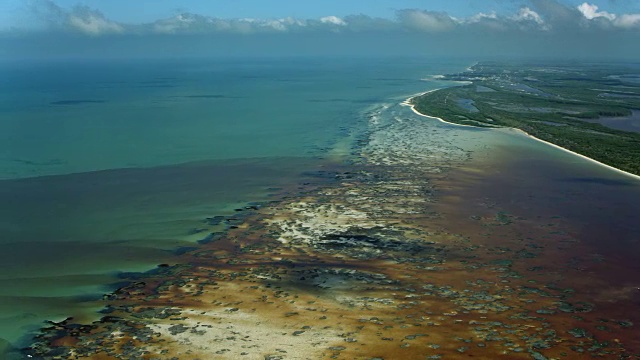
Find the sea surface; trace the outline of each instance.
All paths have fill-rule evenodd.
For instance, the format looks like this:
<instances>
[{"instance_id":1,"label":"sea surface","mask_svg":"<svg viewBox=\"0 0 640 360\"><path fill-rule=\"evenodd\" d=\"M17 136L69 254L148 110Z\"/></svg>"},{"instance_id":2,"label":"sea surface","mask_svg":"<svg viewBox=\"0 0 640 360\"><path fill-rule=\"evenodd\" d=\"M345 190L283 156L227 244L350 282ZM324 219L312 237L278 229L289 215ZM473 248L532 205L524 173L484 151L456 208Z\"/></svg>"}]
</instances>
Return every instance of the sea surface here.
<instances>
[{"instance_id":1,"label":"sea surface","mask_svg":"<svg viewBox=\"0 0 640 360\"><path fill-rule=\"evenodd\" d=\"M0 63L0 340L0 351L10 343L17 347L29 344L34 333L48 321L60 321L70 316L80 323L98 319L102 296L118 288L127 273L148 271L162 264L175 264L182 249L191 247L221 228L208 218L234 214L236 209L295 195L298 185L325 181L315 173L354 162L360 140L374 137L392 164L394 151L412 147L411 140L393 138L393 128L424 120L421 130L440 134L448 149L469 151L481 171L471 174L453 171L448 185L439 192L462 200L449 216L469 222L468 210L491 201L538 222L551 218L564 218L593 250L628 264L630 282L638 271L640 232L638 221L640 182L507 129L493 130L456 126L414 114L402 101L413 94L456 84L438 80L433 75L464 71L474 60L396 58L374 59L217 59L107 62L71 60L51 62ZM422 145L425 157L432 156L446 147Z\"/></svg>"},{"instance_id":2,"label":"sea surface","mask_svg":"<svg viewBox=\"0 0 640 360\"><path fill-rule=\"evenodd\" d=\"M18 347L28 343L33 332L45 325L46 320L59 321L71 316L80 322L96 319L102 296L118 287L124 272L146 271L164 263L172 263L174 254L184 247L193 246L216 228L208 224L206 218L230 214L247 203L266 201L305 180L306 173L348 161L352 146L382 111L413 94L446 85L443 81L423 80L431 75L460 71L473 63L468 60L384 59L299 59L138 60L109 62L73 60L0 64L0 338Z\"/></svg>"}]
</instances>

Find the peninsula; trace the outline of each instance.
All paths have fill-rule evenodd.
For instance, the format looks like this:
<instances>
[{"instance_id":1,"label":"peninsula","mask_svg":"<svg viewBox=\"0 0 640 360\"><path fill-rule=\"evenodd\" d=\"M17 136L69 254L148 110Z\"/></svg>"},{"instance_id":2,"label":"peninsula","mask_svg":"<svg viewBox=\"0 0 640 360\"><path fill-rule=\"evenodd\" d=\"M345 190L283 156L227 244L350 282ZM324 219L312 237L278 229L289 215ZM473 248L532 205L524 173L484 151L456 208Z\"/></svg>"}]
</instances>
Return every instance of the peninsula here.
<instances>
[{"instance_id":1,"label":"peninsula","mask_svg":"<svg viewBox=\"0 0 640 360\"><path fill-rule=\"evenodd\" d=\"M442 76L444 80L459 81L465 85L429 92L411 99L410 103L417 112L456 124L483 127L509 127L519 129L538 139L555 145L631 174L640 175L640 92L640 69L627 65L595 64L584 65L566 64L543 65L484 62L470 67L465 72Z\"/></svg>"}]
</instances>

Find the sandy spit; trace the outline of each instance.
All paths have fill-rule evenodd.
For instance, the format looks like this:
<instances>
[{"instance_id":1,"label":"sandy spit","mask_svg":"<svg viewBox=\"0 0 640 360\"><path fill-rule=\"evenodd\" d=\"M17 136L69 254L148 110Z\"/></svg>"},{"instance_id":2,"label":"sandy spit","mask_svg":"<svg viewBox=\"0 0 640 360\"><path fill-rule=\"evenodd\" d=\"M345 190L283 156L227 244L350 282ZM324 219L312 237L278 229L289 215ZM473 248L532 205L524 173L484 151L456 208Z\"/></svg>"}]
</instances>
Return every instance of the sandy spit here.
<instances>
[{"instance_id":1,"label":"sandy spit","mask_svg":"<svg viewBox=\"0 0 640 360\"><path fill-rule=\"evenodd\" d=\"M603 163L596 160L549 142L538 138L520 129L514 128L508 128L526 136L536 141L538 141L555 148L586 160L593 163L631 178L638 180L640 180L640 176L633 174ZM467 127L476 127L471 125L466 125L449 122L441 118L420 113L411 102L415 98L441 89L435 89L417 94L410 97L401 103L401 105L410 107L415 114L432 119L435 119L441 122L456 126Z\"/></svg>"}]
</instances>

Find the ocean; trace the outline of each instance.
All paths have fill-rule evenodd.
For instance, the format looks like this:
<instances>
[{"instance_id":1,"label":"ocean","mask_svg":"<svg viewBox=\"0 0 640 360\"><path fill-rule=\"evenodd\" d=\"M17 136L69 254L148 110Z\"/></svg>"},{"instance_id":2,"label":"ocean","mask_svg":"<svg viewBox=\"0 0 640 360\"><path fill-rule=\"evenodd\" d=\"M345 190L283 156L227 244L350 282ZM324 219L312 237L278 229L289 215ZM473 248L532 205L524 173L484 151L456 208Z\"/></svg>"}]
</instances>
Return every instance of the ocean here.
<instances>
[{"instance_id":1,"label":"ocean","mask_svg":"<svg viewBox=\"0 0 640 360\"><path fill-rule=\"evenodd\" d=\"M79 321L96 319L102 296L120 286L122 273L149 270L163 263L173 263L176 250L195 245L211 230L205 219L230 214L247 203L268 201L287 188L304 181L304 173L348 160L354 141L369 130L370 123L381 111L415 93L444 86L443 81L425 80L431 75L459 71L472 64L469 60L383 59L289 59L120 60L116 61L65 60L42 62L1 63L0 73L0 337L17 346L29 343L31 334L44 325L46 320L59 321L70 316Z\"/></svg>"},{"instance_id":2,"label":"ocean","mask_svg":"<svg viewBox=\"0 0 640 360\"><path fill-rule=\"evenodd\" d=\"M102 318L103 295L114 291L135 273L181 262L183 253L224 228L215 219L276 200L296 197L301 186L320 186L331 181L330 169L355 167L362 158L360 145L366 141L365 158L378 165L402 167L398 159L413 157L446 164L450 169L435 176L430 193L442 200L429 224L436 232L448 230L474 243L463 251L477 251L460 263L510 252L521 262L540 261L523 274L507 273L553 290L559 283L581 297L598 296L602 304L624 298L626 306L636 299L640 225L637 220L640 186L637 181L508 129L492 130L458 126L419 116L401 104L409 95L456 84L439 80L434 75L461 71L475 62L467 59L369 58L276 58L270 59L237 59L78 61L3 63L0 69L0 334L0 346L26 347L46 321L60 321L73 316L73 322L86 323ZM632 313L632 309L604 309L604 314ZM463 259L452 256L450 263Z\"/></svg>"}]
</instances>

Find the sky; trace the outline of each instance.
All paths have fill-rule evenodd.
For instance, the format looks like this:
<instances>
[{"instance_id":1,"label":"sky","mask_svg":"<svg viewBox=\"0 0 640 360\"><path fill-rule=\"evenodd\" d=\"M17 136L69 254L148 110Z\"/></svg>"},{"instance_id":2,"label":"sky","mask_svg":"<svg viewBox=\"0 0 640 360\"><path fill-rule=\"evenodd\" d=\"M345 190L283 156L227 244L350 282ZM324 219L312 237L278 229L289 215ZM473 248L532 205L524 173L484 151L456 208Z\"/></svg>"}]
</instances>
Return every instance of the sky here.
<instances>
[{"instance_id":1,"label":"sky","mask_svg":"<svg viewBox=\"0 0 640 360\"><path fill-rule=\"evenodd\" d=\"M209 56L350 55L396 54L401 55L416 54L446 56L473 56L602 57L640 60L640 47L636 44L640 38L640 0L593 0L589 2L572 0L268 0L0 0L0 58Z\"/></svg>"},{"instance_id":2,"label":"sky","mask_svg":"<svg viewBox=\"0 0 640 360\"><path fill-rule=\"evenodd\" d=\"M86 0L57 0L55 3L62 8L70 9L78 5L84 5L97 10L113 21L128 23L137 23L152 22L159 19L170 17L180 12L186 12L221 18L281 18L285 17L304 18L319 18L332 15L342 17L350 15L364 14L372 17L393 18L397 10L406 9L422 9L440 12L445 12L454 17L468 17L481 12L504 14L515 11L521 6L526 5L526 1L491 0L322 0L207 0ZM3 0L0 6L0 28L19 26L29 5L36 2L28 0ZM604 0L598 4L602 11L624 13L640 12L640 0ZM585 1L580 0L562 1L569 6L576 7Z\"/></svg>"}]
</instances>

